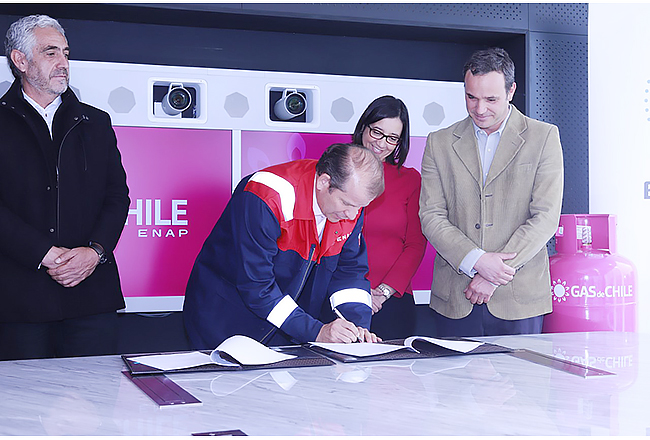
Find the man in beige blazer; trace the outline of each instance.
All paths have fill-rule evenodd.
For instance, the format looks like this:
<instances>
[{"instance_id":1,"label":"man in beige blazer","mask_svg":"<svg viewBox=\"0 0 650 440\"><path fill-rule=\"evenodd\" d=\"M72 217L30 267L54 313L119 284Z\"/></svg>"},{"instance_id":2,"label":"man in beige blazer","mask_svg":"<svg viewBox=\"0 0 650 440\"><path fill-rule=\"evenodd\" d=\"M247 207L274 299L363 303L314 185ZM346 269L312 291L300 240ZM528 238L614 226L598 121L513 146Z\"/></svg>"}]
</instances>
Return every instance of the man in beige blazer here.
<instances>
[{"instance_id":1,"label":"man in beige blazer","mask_svg":"<svg viewBox=\"0 0 650 440\"><path fill-rule=\"evenodd\" d=\"M546 244L558 227L563 191L563 160L558 127L526 117L510 103L516 88L513 62L503 49L493 48L474 53L464 67L465 97L469 116L458 123L429 135L422 163L422 185L420 201L420 215L423 232L437 251L435 262L430 306L434 311L436 330L440 336L482 336L541 332L543 315L552 311L549 265Z\"/></svg>"}]
</instances>

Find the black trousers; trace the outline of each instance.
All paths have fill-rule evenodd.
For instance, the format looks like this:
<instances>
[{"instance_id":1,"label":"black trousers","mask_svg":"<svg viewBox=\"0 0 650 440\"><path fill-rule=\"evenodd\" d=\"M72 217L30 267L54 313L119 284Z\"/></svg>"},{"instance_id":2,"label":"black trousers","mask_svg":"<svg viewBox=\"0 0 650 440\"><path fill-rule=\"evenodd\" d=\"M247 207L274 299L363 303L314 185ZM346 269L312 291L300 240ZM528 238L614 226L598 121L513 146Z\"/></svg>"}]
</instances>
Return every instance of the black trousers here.
<instances>
[{"instance_id":1,"label":"black trousers","mask_svg":"<svg viewBox=\"0 0 650 440\"><path fill-rule=\"evenodd\" d=\"M43 323L0 323L0 360L30 359L39 358L64 357L116 354L117 348L117 312L106 313Z\"/></svg>"},{"instance_id":2,"label":"black trousers","mask_svg":"<svg viewBox=\"0 0 650 440\"><path fill-rule=\"evenodd\" d=\"M450 337L457 336L461 337L482 336L491 336L521 334L538 334L542 332L543 319L543 315L519 320L504 320L493 316L489 311L486 304L474 305L471 313L466 317L458 319L450 319L434 311L433 315L436 327L437 336L444 337Z\"/></svg>"},{"instance_id":3,"label":"black trousers","mask_svg":"<svg viewBox=\"0 0 650 440\"><path fill-rule=\"evenodd\" d=\"M372 315L371 325L370 330L383 340L407 338L414 335L416 316L416 308L413 295L409 294L405 294L401 297L392 297L383 303L382 308L380 311Z\"/></svg>"}]
</instances>

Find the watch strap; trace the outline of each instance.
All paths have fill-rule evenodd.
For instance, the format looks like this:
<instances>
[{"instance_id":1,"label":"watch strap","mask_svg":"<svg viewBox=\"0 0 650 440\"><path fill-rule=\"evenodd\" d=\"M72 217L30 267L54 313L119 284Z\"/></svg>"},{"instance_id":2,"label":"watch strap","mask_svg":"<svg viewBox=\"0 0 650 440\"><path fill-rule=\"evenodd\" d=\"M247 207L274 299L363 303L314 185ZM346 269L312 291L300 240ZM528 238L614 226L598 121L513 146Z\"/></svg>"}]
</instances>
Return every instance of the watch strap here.
<instances>
[{"instance_id":1,"label":"watch strap","mask_svg":"<svg viewBox=\"0 0 650 440\"><path fill-rule=\"evenodd\" d=\"M107 260L105 251L102 245L96 242L92 241L90 241L88 246L92 249L98 254L99 258L99 264L105 264Z\"/></svg>"}]
</instances>

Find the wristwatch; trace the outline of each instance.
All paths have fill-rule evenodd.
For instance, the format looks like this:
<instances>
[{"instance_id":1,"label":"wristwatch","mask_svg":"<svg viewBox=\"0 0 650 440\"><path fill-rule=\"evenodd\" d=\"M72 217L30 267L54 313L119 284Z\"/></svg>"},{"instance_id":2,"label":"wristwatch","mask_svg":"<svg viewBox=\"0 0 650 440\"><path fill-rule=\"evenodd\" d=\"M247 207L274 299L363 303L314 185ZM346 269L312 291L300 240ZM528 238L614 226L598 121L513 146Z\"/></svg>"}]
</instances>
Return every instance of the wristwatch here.
<instances>
[{"instance_id":1,"label":"wristwatch","mask_svg":"<svg viewBox=\"0 0 650 440\"><path fill-rule=\"evenodd\" d=\"M91 248L98 254L99 258L99 264L103 264L106 263L107 259L105 251L102 245L96 242L92 241L89 242L89 247Z\"/></svg>"},{"instance_id":2,"label":"wristwatch","mask_svg":"<svg viewBox=\"0 0 650 440\"><path fill-rule=\"evenodd\" d=\"M386 285L382 284L380 284L377 288L382 294L385 298L387 300L392 296L392 292L391 291Z\"/></svg>"}]
</instances>

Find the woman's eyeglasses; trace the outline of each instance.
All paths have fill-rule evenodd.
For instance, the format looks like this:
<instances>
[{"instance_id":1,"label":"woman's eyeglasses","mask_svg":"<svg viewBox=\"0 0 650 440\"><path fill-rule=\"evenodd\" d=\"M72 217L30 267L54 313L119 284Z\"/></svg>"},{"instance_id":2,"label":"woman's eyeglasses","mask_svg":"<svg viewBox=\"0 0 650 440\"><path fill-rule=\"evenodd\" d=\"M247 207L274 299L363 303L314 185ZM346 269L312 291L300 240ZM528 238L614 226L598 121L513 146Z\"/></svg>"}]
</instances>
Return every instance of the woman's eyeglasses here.
<instances>
[{"instance_id":1,"label":"woman's eyeglasses","mask_svg":"<svg viewBox=\"0 0 650 440\"><path fill-rule=\"evenodd\" d=\"M381 130L368 126L370 138L371 137L376 140L381 140L385 138L387 143L395 146L399 144L400 137L392 135L388 135L384 134Z\"/></svg>"}]
</instances>

